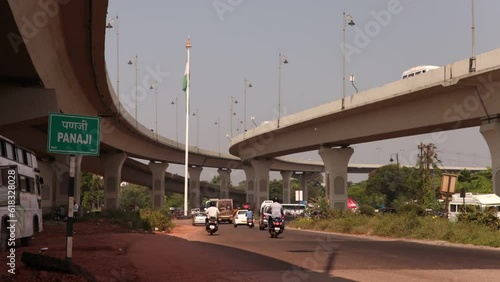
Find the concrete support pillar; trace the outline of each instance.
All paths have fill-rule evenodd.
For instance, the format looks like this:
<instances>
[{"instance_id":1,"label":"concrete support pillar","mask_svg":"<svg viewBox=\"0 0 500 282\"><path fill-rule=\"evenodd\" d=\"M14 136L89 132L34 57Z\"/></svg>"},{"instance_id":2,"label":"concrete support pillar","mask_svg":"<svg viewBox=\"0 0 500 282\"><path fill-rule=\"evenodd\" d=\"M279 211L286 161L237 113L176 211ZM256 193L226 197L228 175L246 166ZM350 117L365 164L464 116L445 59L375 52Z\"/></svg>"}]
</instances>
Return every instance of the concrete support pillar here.
<instances>
[{"instance_id":1,"label":"concrete support pillar","mask_svg":"<svg viewBox=\"0 0 500 282\"><path fill-rule=\"evenodd\" d=\"M269 176L270 168L274 160L257 159L253 159L251 162L253 169L254 167L256 186L256 196L257 204L259 207L262 202L269 199Z\"/></svg>"},{"instance_id":2,"label":"concrete support pillar","mask_svg":"<svg viewBox=\"0 0 500 282\"><path fill-rule=\"evenodd\" d=\"M336 148L320 147L319 153L324 163L326 172L329 173L329 177L327 185L327 199L331 208L342 210L347 210L347 201L348 197L347 192L347 172L349 160L353 153L353 149L349 147L345 148Z\"/></svg>"},{"instance_id":3,"label":"concrete support pillar","mask_svg":"<svg viewBox=\"0 0 500 282\"><path fill-rule=\"evenodd\" d=\"M161 209L164 207L165 189L165 173L167 169L169 164L164 162L157 163L153 162L149 162L149 166L152 173L152 190L151 195L152 207L156 209Z\"/></svg>"},{"instance_id":4,"label":"concrete support pillar","mask_svg":"<svg viewBox=\"0 0 500 282\"><path fill-rule=\"evenodd\" d=\"M254 212L259 208L256 205L256 201L255 180L255 173L253 167L250 165L243 165L243 169L245 173L246 177L247 190L246 197L246 202L250 204L250 206Z\"/></svg>"},{"instance_id":5,"label":"concrete support pillar","mask_svg":"<svg viewBox=\"0 0 500 282\"><path fill-rule=\"evenodd\" d=\"M200 208L201 201L200 190L200 176L203 169L203 167L188 167L189 179L189 203L191 208Z\"/></svg>"},{"instance_id":6,"label":"concrete support pillar","mask_svg":"<svg viewBox=\"0 0 500 282\"><path fill-rule=\"evenodd\" d=\"M307 183L309 179L309 174L305 172L300 175L300 188L303 192L303 198L305 201L309 201L308 191L308 187Z\"/></svg>"},{"instance_id":7,"label":"concrete support pillar","mask_svg":"<svg viewBox=\"0 0 500 282\"><path fill-rule=\"evenodd\" d=\"M290 203L291 195L291 183L290 178L291 180L292 171L282 171L279 173L281 173L283 184L283 203L288 204Z\"/></svg>"},{"instance_id":8,"label":"concrete support pillar","mask_svg":"<svg viewBox=\"0 0 500 282\"><path fill-rule=\"evenodd\" d=\"M104 210L120 209L120 202L121 186L120 188L121 180L121 173L123 164L128 156L124 153L118 153L114 154L108 154L99 156L104 168Z\"/></svg>"},{"instance_id":9,"label":"concrete support pillar","mask_svg":"<svg viewBox=\"0 0 500 282\"><path fill-rule=\"evenodd\" d=\"M480 127L480 131L484 138L489 148L490 153L492 161L492 175L493 193L500 196L500 119L496 118L488 123L483 123Z\"/></svg>"},{"instance_id":10,"label":"concrete support pillar","mask_svg":"<svg viewBox=\"0 0 500 282\"><path fill-rule=\"evenodd\" d=\"M220 197L221 199L225 199L229 198L229 189L230 177L231 169L218 169L218 172L220 176Z\"/></svg>"},{"instance_id":11,"label":"concrete support pillar","mask_svg":"<svg viewBox=\"0 0 500 282\"><path fill-rule=\"evenodd\" d=\"M55 175L54 179L55 181L52 192L51 198L52 200L53 206L57 207L62 205L65 206L67 212L68 204L69 166L70 159L70 155L63 155L57 154L55 160L51 164L51 166ZM75 184L74 191L75 201L80 202L80 191L81 181L80 177L81 171L81 166L82 156L76 156L75 161Z\"/></svg>"}]
</instances>

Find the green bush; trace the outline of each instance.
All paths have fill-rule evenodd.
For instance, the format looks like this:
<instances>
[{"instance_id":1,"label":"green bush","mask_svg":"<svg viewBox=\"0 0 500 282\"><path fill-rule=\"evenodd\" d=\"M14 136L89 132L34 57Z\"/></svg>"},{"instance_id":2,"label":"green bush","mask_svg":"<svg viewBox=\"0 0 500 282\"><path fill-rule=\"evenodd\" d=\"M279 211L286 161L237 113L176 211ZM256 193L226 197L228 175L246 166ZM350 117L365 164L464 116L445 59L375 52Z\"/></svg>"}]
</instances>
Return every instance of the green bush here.
<instances>
[{"instance_id":1,"label":"green bush","mask_svg":"<svg viewBox=\"0 0 500 282\"><path fill-rule=\"evenodd\" d=\"M421 206L417 204L413 203L410 203L402 205L398 208L398 212L402 214L414 214L418 216L425 216L426 214L426 213L425 209Z\"/></svg>"},{"instance_id":2,"label":"green bush","mask_svg":"<svg viewBox=\"0 0 500 282\"><path fill-rule=\"evenodd\" d=\"M467 207L466 213L460 213L457 215L458 221L477 224L491 228L496 230L500 228L500 219L496 215L496 209L486 211L482 211L473 207Z\"/></svg>"},{"instance_id":3,"label":"green bush","mask_svg":"<svg viewBox=\"0 0 500 282\"><path fill-rule=\"evenodd\" d=\"M445 218L425 216L417 216L418 212L408 212L397 214L377 214L374 216L366 216L349 212L345 213L338 211L331 211L332 217L319 219L301 218L290 222L290 227L341 233L375 235L396 238L407 238L425 240L441 240L454 243L478 245L483 246L500 247L500 230L485 227L480 225L475 222L468 222L464 221L452 222Z\"/></svg>"},{"instance_id":4,"label":"green bush","mask_svg":"<svg viewBox=\"0 0 500 282\"><path fill-rule=\"evenodd\" d=\"M364 215L371 216L375 215L375 210L372 206L366 205L362 205L359 207L359 211L361 215Z\"/></svg>"},{"instance_id":5,"label":"green bush","mask_svg":"<svg viewBox=\"0 0 500 282\"><path fill-rule=\"evenodd\" d=\"M143 229L143 222L140 217L139 212L135 211L113 210L104 210L99 214L91 213L83 218L94 217L92 218L100 217L108 219L115 223L135 229Z\"/></svg>"},{"instance_id":6,"label":"green bush","mask_svg":"<svg viewBox=\"0 0 500 282\"><path fill-rule=\"evenodd\" d=\"M170 212L167 210L162 210L149 208L145 208L138 211L114 210L103 210L100 215L92 214L94 215L86 215L85 218L91 217L93 218L100 217L108 219L115 223L134 229L141 229L153 231L163 231L170 232L174 226L172 221Z\"/></svg>"},{"instance_id":7,"label":"green bush","mask_svg":"<svg viewBox=\"0 0 500 282\"><path fill-rule=\"evenodd\" d=\"M143 221L143 228L155 231L163 231L170 232L174 226L171 219L171 214L166 210L162 210L149 208L145 208L140 210L140 217Z\"/></svg>"}]
</instances>

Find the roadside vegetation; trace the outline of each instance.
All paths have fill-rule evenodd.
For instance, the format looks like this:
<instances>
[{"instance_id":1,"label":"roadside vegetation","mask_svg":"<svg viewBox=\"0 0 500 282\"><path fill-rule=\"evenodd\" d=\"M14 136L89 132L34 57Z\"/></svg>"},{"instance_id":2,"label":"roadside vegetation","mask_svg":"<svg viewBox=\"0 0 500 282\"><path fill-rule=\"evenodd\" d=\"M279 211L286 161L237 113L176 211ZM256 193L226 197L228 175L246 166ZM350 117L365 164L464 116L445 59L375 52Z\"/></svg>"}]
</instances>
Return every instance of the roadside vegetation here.
<instances>
[{"instance_id":1,"label":"roadside vegetation","mask_svg":"<svg viewBox=\"0 0 500 282\"><path fill-rule=\"evenodd\" d=\"M153 209L151 203L150 188L132 184L129 184L121 187L120 209L114 210L100 210L103 203L104 194L102 177L89 173L82 173L82 199L81 206L84 216L76 220L86 220L105 219L128 228L135 230L160 231L170 232L174 227L170 207L178 204L179 200L176 194L169 194L165 196L165 205L163 209Z\"/></svg>"},{"instance_id":2,"label":"roadside vegetation","mask_svg":"<svg viewBox=\"0 0 500 282\"><path fill-rule=\"evenodd\" d=\"M476 210L470 205L464 213L459 214L456 222L449 221L446 216L446 207L439 189L441 185L441 172L436 165L434 175L423 169L386 165L372 172L367 180L354 184L349 182L348 195L358 203L360 208L355 212L349 211L345 212L330 210L324 194L310 201L312 207L307 212L309 216L301 218L289 223L289 227L322 231L352 234L361 234L395 238L402 238L422 240L436 240L464 244L483 246L500 247L500 219L496 216L497 210L493 209L484 211ZM466 192L485 193L492 193L491 169L479 172L462 171L458 174L456 192L463 188ZM384 210L392 212L375 212Z\"/></svg>"},{"instance_id":3,"label":"roadside vegetation","mask_svg":"<svg viewBox=\"0 0 500 282\"><path fill-rule=\"evenodd\" d=\"M172 217L169 211L165 209L153 209L148 207L137 210L105 210L101 212L88 213L82 218L77 220L85 220L106 219L113 223L115 223L132 230L160 231L171 232L175 225L172 221Z\"/></svg>"},{"instance_id":4,"label":"roadside vegetation","mask_svg":"<svg viewBox=\"0 0 500 282\"><path fill-rule=\"evenodd\" d=\"M339 233L365 235L422 240L436 240L462 244L470 244L480 246L500 247L500 221L489 214L480 212L472 212L467 216L462 218L456 222L451 222L446 218L439 217L434 215L427 215L412 207L406 208L401 207L400 212L396 214L388 213L383 214L375 213L366 214L361 212L357 213L349 212L343 212L327 210L327 214L319 218L311 218L303 217L289 223L288 227ZM482 222L476 220L481 217L490 219Z\"/></svg>"}]
</instances>

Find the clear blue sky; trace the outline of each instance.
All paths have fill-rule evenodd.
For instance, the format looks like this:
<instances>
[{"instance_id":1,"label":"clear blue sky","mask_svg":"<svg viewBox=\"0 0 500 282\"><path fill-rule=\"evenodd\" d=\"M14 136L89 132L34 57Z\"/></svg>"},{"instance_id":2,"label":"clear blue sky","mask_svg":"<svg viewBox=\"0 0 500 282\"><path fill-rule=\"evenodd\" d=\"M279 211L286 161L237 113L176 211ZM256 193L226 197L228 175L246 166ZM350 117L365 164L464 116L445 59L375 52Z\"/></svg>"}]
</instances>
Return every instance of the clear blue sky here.
<instances>
[{"instance_id":1,"label":"clear blue sky","mask_svg":"<svg viewBox=\"0 0 500 282\"><path fill-rule=\"evenodd\" d=\"M179 142L185 143L185 97L182 86L186 57L185 43L189 34L191 39L191 112L199 111L199 147L217 152L219 139L222 152L227 152L228 142L225 136L229 132L231 95L236 98L233 134L241 132L243 125L237 130L238 120L243 120L243 106L244 78L250 81L254 87L247 89L247 127L254 126L249 117L254 114L257 123L275 118L278 96L278 56L280 52L288 57L289 64L282 65L281 104L286 116L342 97L342 41L343 11L353 16L356 26L346 28L346 44L361 47L350 56L346 69L346 95L353 95L355 91L348 81L349 74L355 74L357 88L362 91L398 80L404 70L417 65L443 65L470 57L471 53L471 0L412 0L389 1L385 0L333 1L326 0L310 1L286 0L267 1L259 0L229 0L151 1L111 0L108 11L109 18L119 15L120 57L120 97L134 97L135 68L127 64L128 60L137 53L139 85L148 88L147 66L169 74L159 83L158 112L158 133L176 140L176 107L170 103L178 98L178 130ZM439 157L448 166L490 166L491 162L486 144L477 127L447 132L445 142L436 143ZM355 151L350 163L388 163L391 153L399 153L401 164L415 164L410 158L420 142L425 142L429 135L422 135L370 143L353 145ZM500 37L498 36L500 0L475 1L476 55L500 47ZM155 129L155 92L149 89L149 94L138 102L138 122ZM116 35L114 29L108 29L106 37L106 58L111 80L116 88ZM190 116L190 145L197 144L197 118ZM316 151L294 155L298 158L321 160ZM217 173L212 169L205 169L201 179L208 179ZM183 174L183 166L171 165L168 171ZM232 174L233 183L242 180L244 173L239 171ZM219 117L221 121L220 136L215 122ZM358 45L362 34L366 35L364 45ZM349 175L349 180L358 180L363 177ZM128 107L133 116L135 103ZM279 174L273 173L270 178L280 178Z\"/></svg>"}]
</instances>

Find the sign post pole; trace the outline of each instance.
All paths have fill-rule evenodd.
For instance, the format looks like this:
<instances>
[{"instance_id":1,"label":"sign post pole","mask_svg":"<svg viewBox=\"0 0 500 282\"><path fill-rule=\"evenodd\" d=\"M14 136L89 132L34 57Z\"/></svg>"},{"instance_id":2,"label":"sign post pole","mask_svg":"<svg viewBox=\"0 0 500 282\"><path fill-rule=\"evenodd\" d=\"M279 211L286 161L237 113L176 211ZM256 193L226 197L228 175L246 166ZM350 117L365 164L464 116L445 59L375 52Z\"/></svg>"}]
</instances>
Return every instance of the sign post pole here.
<instances>
[{"instance_id":1,"label":"sign post pole","mask_svg":"<svg viewBox=\"0 0 500 282\"><path fill-rule=\"evenodd\" d=\"M67 230L66 253L66 260L71 262L72 258L73 233L74 212L73 208L74 202L74 188L76 169L76 161L74 155L70 155L70 168L68 186L68 209Z\"/></svg>"},{"instance_id":2,"label":"sign post pole","mask_svg":"<svg viewBox=\"0 0 500 282\"><path fill-rule=\"evenodd\" d=\"M49 113L47 149L48 153L65 154L70 154L70 163L68 187L68 201L67 226L66 233L67 237L66 244L66 261L72 262L73 233L75 194L75 177L79 177L76 174L76 155L83 155L98 156L100 151L100 117L53 113Z\"/></svg>"}]
</instances>

